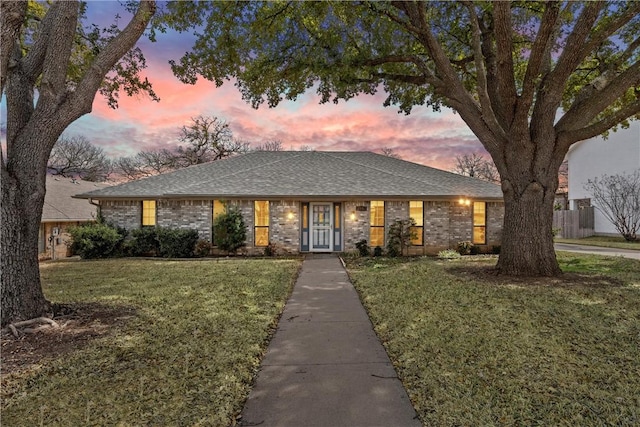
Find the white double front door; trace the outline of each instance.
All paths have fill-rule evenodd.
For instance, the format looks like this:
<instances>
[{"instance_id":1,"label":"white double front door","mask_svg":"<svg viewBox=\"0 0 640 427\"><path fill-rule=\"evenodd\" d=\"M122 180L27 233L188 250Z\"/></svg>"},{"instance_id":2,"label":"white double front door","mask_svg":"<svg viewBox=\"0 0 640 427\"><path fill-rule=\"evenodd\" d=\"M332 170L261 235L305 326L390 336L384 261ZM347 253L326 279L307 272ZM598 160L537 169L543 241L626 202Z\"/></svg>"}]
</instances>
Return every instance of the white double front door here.
<instances>
[{"instance_id":1,"label":"white double front door","mask_svg":"<svg viewBox=\"0 0 640 427\"><path fill-rule=\"evenodd\" d=\"M310 222L311 246L310 250L316 252L326 251L329 252L333 250L333 203L310 203Z\"/></svg>"}]
</instances>

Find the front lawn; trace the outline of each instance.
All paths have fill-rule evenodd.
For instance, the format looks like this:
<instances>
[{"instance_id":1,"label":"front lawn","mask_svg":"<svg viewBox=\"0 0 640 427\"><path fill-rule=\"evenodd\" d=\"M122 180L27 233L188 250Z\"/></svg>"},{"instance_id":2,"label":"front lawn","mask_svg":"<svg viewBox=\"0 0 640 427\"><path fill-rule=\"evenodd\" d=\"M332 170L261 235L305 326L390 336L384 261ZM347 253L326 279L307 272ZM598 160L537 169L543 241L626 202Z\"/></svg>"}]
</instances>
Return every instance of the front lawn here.
<instances>
[{"instance_id":1,"label":"front lawn","mask_svg":"<svg viewBox=\"0 0 640 427\"><path fill-rule=\"evenodd\" d=\"M63 355L41 360L17 373L3 372L2 403L2 424L7 426L174 425L226 426L232 424L247 396L270 335L292 287L300 264L300 260L243 260L172 261L156 260L119 260L47 263L41 265L42 281L46 296L53 302L77 308L79 313L112 312L118 315L109 326L96 320L85 326L95 335L102 335ZM59 339L62 346L71 331L47 331L49 339ZM34 337L34 352L46 336ZM3 356L9 356L5 350L10 343L3 341Z\"/></svg>"},{"instance_id":2,"label":"front lawn","mask_svg":"<svg viewBox=\"0 0 640 427\"><path fill-rule=\"evenodd\" d=\"M409 260L361 259L347 260L350 275L424 425L444 426L453 425L483 426L502 425L630 426L640 424L640 261L635 260L560 253L559 260L566 273L561 279L507 279L493 275L490 270L496 258L468 257L459 260L413 259Z\"/></svg>"}]
</instances>

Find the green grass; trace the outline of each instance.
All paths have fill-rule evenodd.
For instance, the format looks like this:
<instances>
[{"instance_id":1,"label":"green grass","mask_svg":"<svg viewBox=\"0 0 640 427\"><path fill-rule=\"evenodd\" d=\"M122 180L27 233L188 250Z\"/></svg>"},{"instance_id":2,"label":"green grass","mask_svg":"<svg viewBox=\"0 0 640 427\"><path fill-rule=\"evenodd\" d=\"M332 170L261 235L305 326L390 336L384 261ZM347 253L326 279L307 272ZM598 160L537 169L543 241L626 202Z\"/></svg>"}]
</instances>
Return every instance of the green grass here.
<instances>
[{"instance_id":1,"label":"green grass","mask_svg":"<svg viewBox=\"0 0 640 427\"><path fill-rule=\"evenodd\" d=\"M557 243L579 244L586 245L621 249L640 250L640 240L633 242L627 242L623 237L607 236L592 236L580 239L568 239L556 238L553 240Z\"/></svg>"},{"instance_id":2,"label":"green grass","mask_svg":"<svg viewBox=\"0 0 640 427\"><path fill-rule=\"evenodd\" d=\"M223 426L230 425L247 396L271 332L290 292L300 264L298 260L250 260L193 261L117 260L42 264L41 269L43 286L47 297L54 302L100 303L115 307L134 307L136 314L122 327L63 358L47 362L41 368L20 379L11 397L3 398L2 424L7 426L174 425L191 425Z\"/></svg>"},{"instance_id":3,"label":"green grass","mask_svg":"<svg viewBox=\"0 0 640 427\"><path fill-rule=\"evenodd\" d=\"M562 279L507 279L492 275L489 270L496 258L469 258L440 261L432 259L397 260L349 260L348 267L351 277L424 425L451 426L455 425L486 426L512 425L597 426L607 425L630 426L640 424L640 261L635 260L560 253L559 260L566 273Z\"/></svg>"}]
</instances>

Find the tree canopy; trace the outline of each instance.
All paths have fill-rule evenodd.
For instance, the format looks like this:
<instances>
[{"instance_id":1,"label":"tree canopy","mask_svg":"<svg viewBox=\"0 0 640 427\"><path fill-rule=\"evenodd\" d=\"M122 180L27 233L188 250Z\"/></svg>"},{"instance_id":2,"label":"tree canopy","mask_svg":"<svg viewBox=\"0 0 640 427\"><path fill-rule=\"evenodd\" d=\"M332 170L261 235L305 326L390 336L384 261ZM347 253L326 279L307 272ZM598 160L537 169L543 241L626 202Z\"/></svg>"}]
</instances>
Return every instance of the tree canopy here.
<instances>
[{"instance_id":1,"label":"tree canopy","mask_svg":"<svg viewBox=\"0 0 640 427\"><path fill-rule=\"evenodd\" d=\"M571 144L606 132L612 127L623 125L640 113L640 2L604 2L410 1L309 2L281 1L273 2L170 2L163 24L183 32L195 27L197 39L190 52L172 63L173 71L184 83L194 83L200 76L220 84L233 77L244 98L255 107L265 103L273 108L284 99L293 99L309 89L317 90L322 102L349 100L360 93L386 92L385 105L394 105L407 115L416 106L449 107L457 112L489 152L499 172L505 203L502 252L496 269L507 274L554 275L559 273L550 230L554 198L558 183L558 170Z\"/></svg>"}]
</instances>

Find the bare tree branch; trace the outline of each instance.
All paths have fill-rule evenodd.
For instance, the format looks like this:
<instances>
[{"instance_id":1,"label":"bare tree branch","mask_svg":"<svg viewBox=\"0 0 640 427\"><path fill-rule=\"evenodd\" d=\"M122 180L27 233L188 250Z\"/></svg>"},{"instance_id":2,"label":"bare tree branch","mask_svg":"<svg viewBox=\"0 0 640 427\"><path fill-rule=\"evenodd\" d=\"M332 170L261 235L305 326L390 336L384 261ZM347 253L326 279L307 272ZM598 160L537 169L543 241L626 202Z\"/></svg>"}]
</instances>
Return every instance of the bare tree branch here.
<instances>
[{"instance_id":1,"label":"bare tree branch","mask_svg":"<svg viewBox=\"0 0 640 427\"><path fill-rule=\"evenodd\" d=\"M634 241L638 239L638 232L640 229L640 171L637 170L632 173L626 173L610 176L604 175L599 178L595 178L586 182L585 188L591 195L595 202L594 204L614 226L623 237L628 241Z\"/></svg>"}]
</instances>

